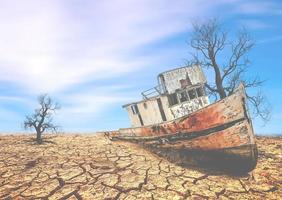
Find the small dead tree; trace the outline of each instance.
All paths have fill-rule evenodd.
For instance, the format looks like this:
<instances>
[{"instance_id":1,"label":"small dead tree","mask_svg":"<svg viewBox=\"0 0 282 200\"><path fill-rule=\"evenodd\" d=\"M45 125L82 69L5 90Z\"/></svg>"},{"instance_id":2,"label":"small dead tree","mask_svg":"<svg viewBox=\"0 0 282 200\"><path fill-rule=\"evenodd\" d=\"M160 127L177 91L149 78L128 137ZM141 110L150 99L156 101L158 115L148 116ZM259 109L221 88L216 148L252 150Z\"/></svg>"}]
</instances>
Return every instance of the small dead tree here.
<instances>
[{"instance_id":1,"label":"small dead tree","mask_svg":"<svg viewBox=\"0 0 282 200\"><path fill-rule=\"evenodd\" d=\"M254 45L254 43L245 29L241 30L233 40L228 40L228 32L224 31L221 24L219 23L217 19L211 19L204 23L197 23L193 24L193 28L192 37L189 44L195 51L192 55L194 59L193 62L212 70L214 74L214 81L206 84L209 95L215 97L215 101L219 98L222 99L232 94L241 82L243 82L246 89L251 88L255 88L261 86L264 82L258 77L251 79L246 77L246 73L250 63L248 59L247 55ZM269 120L270 116L270 110L266 100L260 91L255 95L251 95L247 92L248 103L250 104L250 108L254 117L260 116L265 122Z\"/></svg>"},{"instance_id":2,"label":"small dead tree","mask_svg":"<svg viewBox=\"0 0 282 200\"><path fill-rule=\"evenodd\" d=\"M57 131L59 127L55 125L52 123L53 119L52 116L60 107L58 103L54 103L52 99L46 94L43 94L38 97L39 108L35 109L34 113L31 115L26 116L26 118L24 122L24 128L27 129L35 129L37 135L36 140L38 144L42 144L42 133L46 131L48 131L57 132Z\"/></svg>"}]
</instances>

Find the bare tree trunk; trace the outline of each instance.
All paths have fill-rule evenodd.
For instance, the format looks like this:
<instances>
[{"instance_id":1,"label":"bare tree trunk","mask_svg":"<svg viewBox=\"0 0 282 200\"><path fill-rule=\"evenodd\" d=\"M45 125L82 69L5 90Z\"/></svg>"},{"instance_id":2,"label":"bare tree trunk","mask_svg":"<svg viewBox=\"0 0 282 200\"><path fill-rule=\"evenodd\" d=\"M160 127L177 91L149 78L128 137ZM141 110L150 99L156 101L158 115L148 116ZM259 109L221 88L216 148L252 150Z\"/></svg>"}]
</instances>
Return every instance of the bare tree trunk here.
<instances>
[{"instance_id":1,"label":"bare tree trunk","mask_svg":"<svg viewBox=\"0 0 282 200\"><path fill-rule=\"evenodd\" d=\"M210 52L212 53L209 53L210 58L212 63L215 74L215 81L218 93L219 93L220 99L222 99L226 97L226 93L223 86L222 78L219 67L217 64L217 62L215 60L214 52Z\"/></svg>"},{"instance_id":2,"label":"bare tree trunk","mask_svg":"<svg viewBox=\"0 0 282 200\"><path fill-rule=\"evenodd\" d=\"M218 68L214 68L215 73L215 77L216 81L215 79L217 89L220 97L220 99L222 99L226 97L226 95L225 91L223 87L222 80L221 76L220 71Z\"/></svg>"},{"instance_id":3,"label":"bare tree trunk","mask_svg":"<svg viewBox=\"0 0 282 200\"><path fill-rule=\"evenodd\" d=\"M37 134L37 136L36 140L38 144L41 144L42 142L42 135L40 131L41 130L36 130Z\"/></svg>"}]
</instances>

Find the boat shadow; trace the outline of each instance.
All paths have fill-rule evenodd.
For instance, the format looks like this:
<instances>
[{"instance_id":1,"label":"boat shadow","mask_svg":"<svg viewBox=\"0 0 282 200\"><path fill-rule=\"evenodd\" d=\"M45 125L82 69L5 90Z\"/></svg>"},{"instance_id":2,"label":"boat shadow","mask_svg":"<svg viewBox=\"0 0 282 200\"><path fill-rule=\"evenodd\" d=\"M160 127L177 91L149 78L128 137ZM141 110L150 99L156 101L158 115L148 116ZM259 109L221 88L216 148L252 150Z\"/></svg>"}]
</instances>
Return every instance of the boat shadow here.
<instances>
[{"instance_id":1,"label":"boat shadow","mask_svg":"<svg viewBox=\"0 0 282 200\"><path fill-rule=\"evenodd\" d=\"M248 175L248 172L252 171L255 167L257 162L257 150L256 146L243 146L235 149L226 149L218 151L207 151L192 149L177 149L179 150L171 149L163 149L151 147L147 147L145 148L163 158L164 158L173 163L185 168L196 170L207 174L214 175L244 176ZM243 154L247 148L249 153L249 148L252 148L255 155L254 156L248 155ZM237 152L241 152L241 154L235 153Z\"/></svg>"}]
</instances>

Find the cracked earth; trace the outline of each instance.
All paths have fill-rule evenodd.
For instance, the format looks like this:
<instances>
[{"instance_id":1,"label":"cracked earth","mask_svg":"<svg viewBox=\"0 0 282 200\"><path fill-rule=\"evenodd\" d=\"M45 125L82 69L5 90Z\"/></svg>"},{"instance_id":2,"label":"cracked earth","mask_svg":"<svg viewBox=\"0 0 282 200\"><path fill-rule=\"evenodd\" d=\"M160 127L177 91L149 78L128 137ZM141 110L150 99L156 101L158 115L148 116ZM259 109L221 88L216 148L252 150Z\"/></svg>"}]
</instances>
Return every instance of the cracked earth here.
<instances>
[{"instance_id":1,"label":"cracked earth","mask_svg":"<svg viewBox=\"0 0 282 200\"><path fill-rule=\"evenodd\" d=\"M227 175L218 175L178 166L134 144L122 142L112 142L102 135L50 135L45 138L46 142L41 145L34 144L30 135L24 136L0 136L0 199L109 199L234 199L278 199L282 197L281 185L282 181L281 167L282 161L282 138L258 137L259 159L257 167L252 173L239 177Z\"/></svg>"}]
</instances>

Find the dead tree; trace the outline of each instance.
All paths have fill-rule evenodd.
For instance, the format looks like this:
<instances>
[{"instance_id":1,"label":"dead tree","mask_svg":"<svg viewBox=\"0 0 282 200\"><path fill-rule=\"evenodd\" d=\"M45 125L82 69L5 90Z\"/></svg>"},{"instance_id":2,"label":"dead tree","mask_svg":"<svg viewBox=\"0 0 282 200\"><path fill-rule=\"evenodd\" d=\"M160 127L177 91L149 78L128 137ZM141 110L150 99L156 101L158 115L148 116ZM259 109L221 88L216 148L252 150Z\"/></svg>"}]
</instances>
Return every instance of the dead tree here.
<instances>
[{"instance_id":1,"label":"dead tree","mask_svg":"<svg viewBox=\"0 0 282 200\"><path fill-rule=\"evenodd\" d=\"M228 32L223 30L222 26L217 19L213 19L201 24L197 23L193 24L193 28L192 37L189 44L196 51L192 54L195 62L208 69L211 69L214 75L214 80L206 84L207 92L217 100L218 98L222 99L232 94L238 86L240 82L243 82L247 91L248 103L254 117L259 116L266 122L270 117L270 110L266 100L260 91L256 95L252 95L248 92L248 88L256 88L262 85L264 81L257 77L251 79L246 77L246 73L248 69L250 62L248 59L247 55L254 45L254 43L245 29L241 30L234 39L228 41Z\"/></svg>"},{"instance_id":2,"label":"dead tree","mask_svg":"<svg viewBox=\"0 0 282 200\"><path fill-rule=\"evenodd\" d=\"M26 118L24 122L24 128L27 129L35 129L37 135L36 140L38 144L42 144L42 134L46 131L57 132L57 131L59 127L55 125L52 123L53 119L52 116L60 107L58 103L54 103L52 99L46 94L43 94L38 97L39 108L35 109L34 113L31 115L26 116Z\"/></svg>"}]
</instances>

